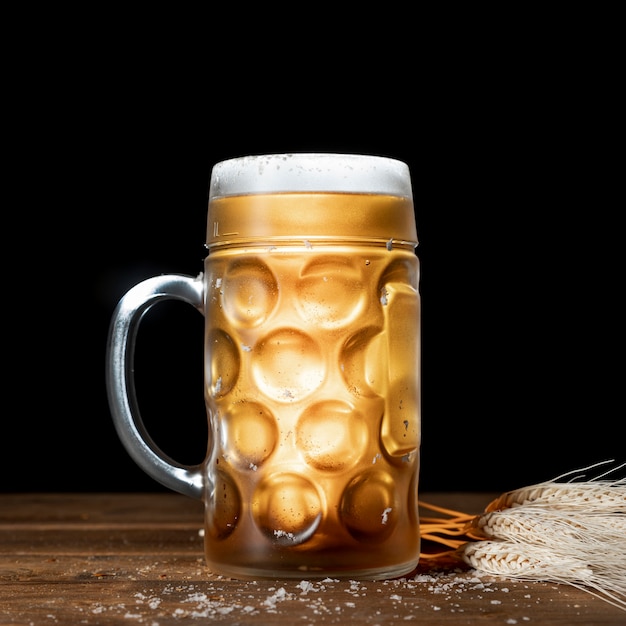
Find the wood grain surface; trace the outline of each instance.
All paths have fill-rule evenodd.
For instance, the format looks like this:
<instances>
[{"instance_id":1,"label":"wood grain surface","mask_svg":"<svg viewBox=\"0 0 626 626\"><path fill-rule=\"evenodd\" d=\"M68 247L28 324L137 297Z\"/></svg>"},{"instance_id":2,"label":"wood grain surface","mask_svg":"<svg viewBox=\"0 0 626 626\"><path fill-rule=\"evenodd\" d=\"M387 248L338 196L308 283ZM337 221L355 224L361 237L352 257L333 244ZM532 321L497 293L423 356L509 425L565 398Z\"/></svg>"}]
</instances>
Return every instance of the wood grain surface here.
<instances>
[{"instance_id":1,"label":"wood grain surface","mask_svg":"<svg viewBox=\"0 0 626 626\"><path fill-rule=\"evenodd\" d=\"M392 624L490 624L626 625L626 613L581 589L547 582L521 582L484 576L451 558L423 561L410 576L377 582L334 579L236 580L212 574L204 562L202 539L203 503L174 493L74 494L22 494L0 494L0 624L25 626L114 624L160 626L210 623L272 625L341 624L347 622L374 626ZM423 500L469 513L479 513L495 494L435 493L421 495Z\"/></svg>"}]
</instances>

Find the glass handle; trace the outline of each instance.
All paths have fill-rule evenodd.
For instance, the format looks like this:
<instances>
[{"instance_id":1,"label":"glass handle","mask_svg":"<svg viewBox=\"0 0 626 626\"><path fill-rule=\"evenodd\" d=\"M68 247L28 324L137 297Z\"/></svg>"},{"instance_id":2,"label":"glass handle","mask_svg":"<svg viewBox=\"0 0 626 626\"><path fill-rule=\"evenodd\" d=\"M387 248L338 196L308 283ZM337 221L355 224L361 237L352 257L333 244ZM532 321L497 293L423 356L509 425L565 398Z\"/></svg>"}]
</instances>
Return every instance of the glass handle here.
<instances>
[{"instance_id":1,"label":"glass handle","mask_svg":"<svg viewBox=\"0 0 626 626\"><path fill-rule=\"evenodd\" d=\"M151 438L142 421L136 396L133 367L135 342L140 321L151 306L163 300L180 300L192 305L203 314L204 308L203 274L196 277L169 274L147 279L134 286L120 300L114 312L110 326L106 354L106 382L110 409L116 430L126 450L143 471L168 488L200 500L203 496L205 480L201 465L186 465L178 463L163 452Z\"/></svg>"}]
</instances>

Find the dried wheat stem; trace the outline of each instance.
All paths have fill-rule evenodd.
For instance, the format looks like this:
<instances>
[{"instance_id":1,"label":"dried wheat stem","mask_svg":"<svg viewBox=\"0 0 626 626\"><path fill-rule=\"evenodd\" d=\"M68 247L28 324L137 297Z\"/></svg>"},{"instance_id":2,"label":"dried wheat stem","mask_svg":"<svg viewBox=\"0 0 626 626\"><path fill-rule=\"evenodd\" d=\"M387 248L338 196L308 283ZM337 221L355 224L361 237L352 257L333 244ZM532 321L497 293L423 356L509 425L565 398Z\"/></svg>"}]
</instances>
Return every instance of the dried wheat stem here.
<instances>
[{"instance_id":1,"label":"dried wheat stem","mask_svg":"<svg viewBox=\"0 0 626 626\"><path fill-rule=\"evenodd\" d=\"M451 523L463 522L467 522L473 519L474 515L472 515L457 511L453 509L443 507L428 503L422 500L418 500L419 507L431 510L438 513L441 513L447 516L447 521ZM441 518L430 518L422 516L419 521L433 519L439 522L443 519Z\"/></svg>"},{"instance_id":2,"label":"dried wheat stem","mask_svg":"<svg viewBox=\"0 0 626 626\"><path fill-rule=\"evenodd\" d=\"M525 580L548 581L569 584L591 592L621 609L626 610L626 577L621 566L613 567L608 565L603 569L600 564L591 565L573 555L557 554L549 547L505 541L486 541L469 542L459 549L459 554L465 562L478 571L497 576Z\"/></svg>"},{"instance_id":3,"label":"dried wheat stem","mask_svg":"<svg viewBox=\"0 0 626 626\"><path fill-rule=\"evenodd\" d=\"M618 551L626 552L626 516L619 514L602 514L592 513L586 514L547 507L519 507L493 511L474 518L470 523L468 533L477 538L494 538L515 541L536 543L540 545L553 545L558 542L578 543L575 550L596 551L599 546L608 545L614 546Z\"/></svg>"},{"instance_id":4,"label":"dried wheat stem","mask_svg":"<svg viewBox=\"0 0 626 626\"><path fill-rule=\"evenodd\" d=\"M442 556L452 554L468 540L465 538L461 539L460 537L465 536L468 525L473 520L475 516L460 512L455 510L434 505L423 501L419 501L419 506L447 516L447 518L437 517L420 517L420 534L422 539L438 543L449 549L438 553L421 553L420 559L436 559Z\"/></svg>"},{"instance_id":5,"label":"dried wheat stem","mask_svg":"<svg viewBox=\"0 0 626 626\"><path fill-rule=\"evenodd\" d=\"M593 593L621 609L626 610L626 479L606 480L608 472L598 479L582 482L563 483L550 481L515 490L504 494L489 504L482 515L476 517L468 524L467 533L471 538L484 540L469 542L459 548L458 553L464 561L479 571L501 576L567 583ZM625 463L611 471L623 468Z\"/></svg>"},{"instance_id":6,"label":"dried wheat stem","mask_svg":"<svg viewBox=\"0 0 626 626\"><path fill-rule=\"evenodd\" d=\"M490 503L486 509L488 511L530 504L549 505L559 509L568 508L578 508L587 511L612 511L626 513L626 498L619 488L620 484L602 481L593 483L577 484L563 483L546 483L523 488L506 493ZM622 488L626 485L626 481L620 481Z\"/></svg>"},{"instance_id":7,"label":"dried wheat stem","mask_svg":"<svg viewBox=\"0 0 626 626\"><path fill-rule=\"evenodd\" d=\"M588 513L593 511L626 513L626 477L616 480L597 479L584 482L572 482L566 483L554 481L548 481L525 487L505 493L490 503L486 508L486 512L523 505L547 505L559 509L569 508L583 510ZM617 471L623 468L626 464L622 464L611 471Z\"/></svg>"},{"instance_id":8,"label":"dried wheat stem","mask_svg":"<svg viewBox=\"0 0 626 626\"><path fill-rule=\"evenodd\" d=\"M420 502L420 506L448 516L420 518L420 529L423 538L438 542L452 549L435 555L422 554L425 559L454 554L479 572L503 577L564 583L583 589L626 611L626 478L607 480L609 474L626 467L626 462L592 480L566 483L558 482L565 476L585 471L613 461L606 461L548 481L505 493L490 503L481 515L474 516Z\"/></svg>"},{"instance_id":9,"label":"dried wheat stem","mask_svg":"<svg viewBox=\"0 0 626 626\"><path fill-rule=\"evenodd\" d=\"M576 559L561 558L556 566L553 553L544 547L523 545L515 542L497 541L481 541L467 543L461 550L464 560L473 567L484 572L501 576L511 576L545 580L558 575L562 577L565 571L573 579L583 581L589 579L592 574L591 570L583 565Z\"/></svg>"}]
</instances>

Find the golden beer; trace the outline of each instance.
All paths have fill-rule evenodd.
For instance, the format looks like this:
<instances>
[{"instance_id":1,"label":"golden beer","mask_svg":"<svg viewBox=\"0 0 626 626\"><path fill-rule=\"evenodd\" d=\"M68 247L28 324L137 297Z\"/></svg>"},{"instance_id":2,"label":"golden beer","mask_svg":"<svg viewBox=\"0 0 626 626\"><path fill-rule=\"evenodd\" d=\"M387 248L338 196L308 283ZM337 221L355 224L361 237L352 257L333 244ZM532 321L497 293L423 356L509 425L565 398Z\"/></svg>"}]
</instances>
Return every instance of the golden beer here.
<instances>
[{"instance_id":1,"label":"golden beer","mask_svg":"<svg viewBox=\"0 0 626 626\"><path fill-rule=\"evenodd\" d=\"M210 202L207 238L209 254L205 261L206 307L206 400L210 431L215 434L207 464L206 558L214 570L240 577L309 575L375 577L406 574L416 566L420 548L417 506L420 429L418 260L414 252L415 243L399 238L381 239L376 233L404 232L414 212L407 198L369 194L327 193L286 193L218 198Z\"/></svg>"}]
</instances>

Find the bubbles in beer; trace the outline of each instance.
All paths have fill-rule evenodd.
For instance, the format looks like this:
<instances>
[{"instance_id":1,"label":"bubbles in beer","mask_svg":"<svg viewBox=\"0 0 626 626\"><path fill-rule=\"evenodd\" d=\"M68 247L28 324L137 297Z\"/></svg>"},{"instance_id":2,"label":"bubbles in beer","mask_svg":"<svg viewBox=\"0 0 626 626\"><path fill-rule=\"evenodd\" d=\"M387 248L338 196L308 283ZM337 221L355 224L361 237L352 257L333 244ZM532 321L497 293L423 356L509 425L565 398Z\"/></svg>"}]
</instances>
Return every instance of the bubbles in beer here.
<instances>
[{"instance_id":1,"label":"bubbles in beer","mask_svg":"<svg viewBox=\"0 0 626 626\"><path fill-rule=\"evenodd\" d=\"M244 402L233 403L223 414L221 421L222 446L224 450L228 450L228 461L240 469L248 469L256 471L272 453L278 441L278 430L276 420L270 411L264 406L256 402Z\"/></svg>"},{"instance_id":2,"label":"bubbles in beer","mask_svg":"<svg viewBox=\"0 0 626 626\"><path fill-rule=\"evenodd\" d=\"M293 402L310 394L322 384L325 376L325 366L320 347L309 335L298 329L292 328L282 328L261 339L256 345L251 357L253 377L259 389L272 399L284 402Z\"/></svg>"},{"instance_id":3,"label":"bubbles in beer","mask_svg":"<svg viewBox=\"0 0 626 626\"><path fill-rule=\"evenodd\" d=\"M363 455L368 443L368 428L362 416L354 407L344 402L330 400L313 404L304 411L297 424L297 447L302 453L307 463L320 470L329 471L339 471L351 467Z\"/></svg>"},{"instance_id":4,"label":"bubbles in beer","mask_svg":"<svg viewBox=\"0 0 626 626\"><path fill-rule=\"evenodd\" d=\"M361 541L382 541L392 533L397 522L399 506L396 496L396 491L392 477L388 472L372 470L363 473L353 479L344 492L340 507L341 517L350 533L357 539Z\"/></svg>"},{"instance_id":5,"label":"bubbles in beer","mask_svg":"<svg viewBox=\"0 0 626 626\"><path fill-rule=\"evenodd\" d=\"M211 505L207 507L207 528L210 535L216 539L224 539L230 535L236 527L240 517L241 509L241 497L239 491L231 477L227 473L218 470L215 474L213 493L209 495Z\"/></svg>"},{"instance_id":6,"label":"bubbles in beer","mask_svg":"<svg viewBox=\"0 0 626 626\"><path fill-rule=\"evenodd\" d=\"M214 328L208 331L206 339L207 347L205 354L208 361L205 366L210 395L216 398L223 397L231 391L237 380L240 369L240 360L239 353L230 335L221 329Z\"/></svg>"},{"instance_id":7,"label":"bubbles in beer","mask_svg":"<svg viewBox=\"0 0 626 626\"><path fill-rule=\"evenodd\" d=\"M335 255L315 256L301 271L296 290L296 304L304 321L321 328L333 328L350 323L359 318L367 300L360 269L350 257Z\"/></svg>"},{"instance_id":8,"label":"bubbles in beer","mask_svg":"<svg viewBox=\"0 0 626 626\"><path fill-rule=\"evenodd\" d=\"M247 326L256 326L262 323L269 316L276 305L278 294L278 287L276 279L266 264L260 258L250 257L243 259L238 259L229 264L221 284L223 306L231 321L238 325Z\"/></svg>"},{"instance_id":9,"label":"bubbles in beer","mask_svg":"<svg viewBox=\"0 0 626 626\"><path fill-rule=\"evenodd\" d=\"M286 545L296 545L304 542L311 538L318 526L322 517L322 502L319 494L313 483L300 474L290 473L280 473L264 478L258 485L252 500L252 511L255 520L264 533L279 544Z\"/></svg>"},{"instance_id":10,"label":"bubbles in beer","mask_svg":"<svg viewBox=\"0 0 626 626\"><path fill-rule=\"evenodd\" d=\"M387 379L387 359L385 354L380 348L382 325L381 319L381 326L367 326L361 329L347 339L341 347L339 361L340 371L348 390L357 397L372 398L383 393Z\"/></svg>"}]
</instances>

